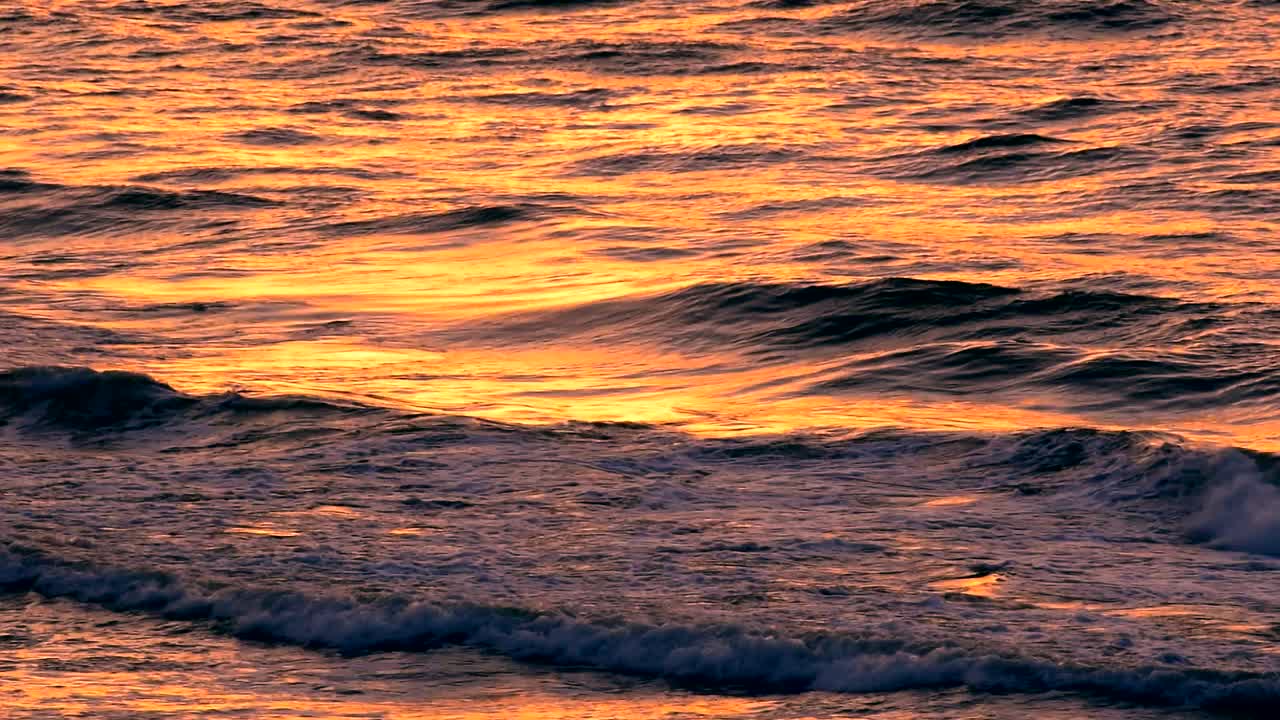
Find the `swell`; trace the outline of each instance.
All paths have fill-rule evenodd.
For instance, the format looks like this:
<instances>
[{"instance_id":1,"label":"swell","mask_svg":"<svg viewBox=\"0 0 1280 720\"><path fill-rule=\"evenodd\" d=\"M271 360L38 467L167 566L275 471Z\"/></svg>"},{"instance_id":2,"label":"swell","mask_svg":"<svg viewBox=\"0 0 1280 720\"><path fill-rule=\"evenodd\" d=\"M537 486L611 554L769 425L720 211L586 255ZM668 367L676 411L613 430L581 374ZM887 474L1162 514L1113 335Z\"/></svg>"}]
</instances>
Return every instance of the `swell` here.
<instances>
[{"instance_id":1,"label":"swell","mask_svg":"<svg viewBox=\"0 0 1280 720\"><path fill-rule=\"evenodd\" d=\"M1054 100L1017 112L1018 116L1031 122L1055 122L1067 120L1077 120L1107 114L1131 111L1154 110L1152 107L1094 95L1075 95Z\"/></svg>"},{"instance_id":2,"label":"swell","mask_svg":"<svg viewBox=\"0 0 1280 720\"><path fill-rule=\"evenodd\" d=\"M436 2L415 4L411 4L401 11L411 16L433 20L448 16L471 17L481 18L490 16L508 14L557 14L629 4L635 0L441 0Z\"/></svg>"},{"instance_id":3,"label":"swell","mask_svg":"<svg viewBox=\"0 0 1280 720\"><path fill-rule=\"evenodd\" d=\"M963 142L885 158L883 167L876 171L889 177L920 182L955 184L1011 184L1040 182L1103 172L1148 167L1156 158L1156 154L1130 145L1085 147L1073 141L1030 133L984 135ZM1058 109L1069 113L1070 105Z\"/></svg>"},{"instance_id":4,"label":"swell","mask_svg":"<svg viewBox=\"0 0 1280 720\"><path fill-rule=\"evenodd\" d=\"M815 388L826 391L867 387L883 390L961 395L1009 391L1035 395L1050 392L1071 392L1070 407L1085 410L1137 407L1160 410L1197 409L1213 407L1260 407L1280 396L1280 362L1265 344L1252 341L1253 331L1274 324L1268 312L1259 306L1195 302L1128 293L1070 289L1057 292L1021 292L1002 303L955 307L955 311L916 326L887 328L892 337L869 343L873 352L861 354ZM814 328L833 328L829 335L843 342L857 338L841 315L786 329L784 336L809 335Z\"/></svg>"},{"instance_id":5,"label":"swell","mask_svg":"<svg viewBox=\"0 0 1280 720\"><path fill-rule=\"evenodd\" d=\"M901 3L861 2L849 9L823 19L822 24L827 31L860 31L898 34L911 37L941 39L970 39L1000 37L1033 33L1043 33L1058 36L1088 36L1109 33L1131 33L1161 29L1182 19L1172 3L1143 0L1100 0L1089 2L1072 2L1068 0L1034 0L1027 2L1012 0L927 0L923 2Z\"/></svg>"},{"instance_id":6,"label":"swell","mask_svg":"<svg viewBox=\"0 0 1280 720\"><path fill-rule=\"evenodd\" d=\"M609 300L566 309L520 315L451 331L463 343L556 343L581 341L666 346L691 354L736 353L746 361L772 363L847 358L845 364L814 380L810 390L821 393L848 391L919 392L964 395L993 392L1054 394L1070 390L1069 406L1083 410L1134 406L1152 409L1186 409L1238 405L1260 407L1280 396L1280 361L1266 344L1247 340L1276 320L1257 305L1203 302L1067 286L1035 290L968 282L891 278L847 285L704 283L660 295Z\"/></svg>"},{"instance_id":7,"label":"swell","mask_svg":"<svg viewBox=\"0 0 1280 720\"><path fill-rule=\"evenodd\" d=\"M281 7L273 3L246 2L242 0L214 2L158 4L139 2L116 3L109 11L114 14L159 18L168 21L194 24L259 20L289 20L321 17L320 13L298 9Z\"/></svg>"},{"instance_id":8,"label":"swell","mask_svg":"<svg viewBox=\"0 0 1280 720\"><path fill-rule=\"evenodd\" d=\"M128 185L76 186L37 181L22 171L0 172L0 237L16 239L39 236L87 235L110 234L171 227L182 223L218 221L209 219L210 215L277 206L280 202L262 197L238 193L198 189L175 191L145 186Z\"/></svg>"},{"instance_id":9,"label":"swell","mask_svg":"<svg viewBox=\"0 0 1280 720\"><path fill-rule=\"evenodd\" d=\"M475 228L499 226L522 221L531 221L557 215L580 214L586 211L576 207L543 205L531 203L520 203L508 205L486 205L466 207L435 213L416 213L362 220L357 220L333 223L323 227L324 233L345 236L352 236L376 234L407 235L440 233Z\"/></svg>"},{"instance_id":10,"label":"swell","mask_svg":"<svg viewBox=\"0 0 1280 720\"><path fill-rule=\"evenodd\" d=\"M890 336L929 335L942 330L961 339L1010 336L1026 328L1047 335L1126 328L1158 334L1167 329L1163 322L1183 316L1201 318L1223 309L1217 305L1120 292L1066 288L1041 292L984 283L895 277L845 285L738 282L697 284L664 294L603 301L561 310L514 316L489 326L475 328L478 333L494 331L513 332L518 337L555 337L615 330L632 333L647 329L678 343L693 342L710 332L719 347L786 346L793 348L816 348Z\"/></svg>"},{"instance_id":11,"label":"swell","mask_svg":"<svg viewBox=\"0 0 1280 720\"><path fill-rule=\"evenodd\" d=\"M747 144L743 145L724 145L687 152L675 153L651 150L594 157L575 163L569 174L608 177L645 172L676 173L699 172L745 168L789 161L801 156L799 151L768 146Z\"/></svg>"},{"instance_id":12,"label":"swell","mask_svg":"<svg viewBox=\"0 0 1280 720\"><path fill-rule=\"evenodd\" d=\"M192 422L218 416L242 416L278 412L344 414L368 411L364 408L303 397L252 398L235 393L199 397L185 394L144 374L110 370L101 372L83 367L32 366L0 371L0 426L10 425L28 429L57 429L81 432L100 432L110 430L138 430L165 424Z\"/></svg>"},{"instance_id":13,"label":"swell","mask_svg":"<svg viewBox=\"0 0 1280 720\"><path fill-rule=\"evenodd\" d=\"M345 418L364 441L384 431L392 438L417 432L437 437L442 428L465 442L468 432L476 443L489 443L494 433L513 436L518 445L543 445L566 452L599 452L602 448L633 449L648 454L660 447L664 454L676 453L659 464L683 460L701 465L744 460L767 462L821 461L827 463L858 460L870 454L887 452L907 458L942 450L950 457L968 457L985 467L1000 467L1008 477L1036 479L1042 491L1052 489L1055 478L1065 471L1069 483L1082 473L1092 482L1110 478L1127 487L1167 481L1170 466L1185 470L1174 483L1179 495L1193 494L1222 473L1212 468L1219 454L1185 443L1173 435L1152 432L1100 430L1087 428L1034 429L1008 434L965 434L904 428L835 434L801 432L733 438L699 438L668 427L629 422L567 422L550 426L529 426L471 419L464 416L429 415L304 395L248 396L233 392L205 395L186 394L150 376L136 372L63 366L26 366L0 371L0 424L23 430L114 431L147 431L163 424L174 428L219 418L225 423L247 422L259 416L277 414L271 421L286 433L291 423L314 417ZM1267 483L1280 482L1280 457L1244 448L1227 448L1229 452L1248 458ZM1127 468L1128 472L1093 473L1093 467Z\"/></svg>"},{"instance_id":14,"label":"swell","mask_svg":"<svg viewBox=\"0 0 1280 720\"><path fill-rule=\"evenodd\" d=\"M66 598L108 609L201 624L233 637L350 653L385 651L426 651L445 645L466 646L532 663L590 669L654 678L711 690L794 693L812 690L855 693L896 691L917 688L961 688L980 693L1079 692L1122 701L1262 717L1280 701L1280 680L1270 675L1146 667L1090 667L943 642L921 643L830 634L761 634L730 626L657 625L616 621L589 621L559 613L480 605L451 605L400 596L365 600L337 596L319 597L290 591L199 584L161 573L111 568L66 561L11 544L0 551L0 590L11 593L32 592L48 598Z\"/></svg>"},{"instance_id":15,"label":"swell","mask_svg":"<svg viewBox=\"0 0 1280 720\"><path fill-rule=\"evenodd\" d=\"M826 393L866 390L961 396L977 393L1029 393L1059 391L1077 393L1069 405L1075 409L1104 411L1116 407L1116 402L1158 410L1176 410L1265 404L1280 394L1280 371L1263 346L1252 346L1253 360L1226 359L1209 349L1174 356L1168 351L1113 351L1103 354L1084 349L1029 342L1006 343L969 342L936 344L858 358L839 369L835 375L812 385L811 390Z\"/></svg>"},{"instance_id":16,"label":"swell","mask_svg":"<svg viewBox=\"0 0 1280 720\"><path fill-rule=\"evenodd\" d=\"M748 46L705 39L631 39L620 41L605 37L536 40L521 44L495 45L465 49L420 50L412 52L394 52L363 45L337 51L316 66L326 73L348 73L351 67L365 65L441 69L489 68L494 66L532 64L587 72L595 75L633 77L707 75L748 75L759 72L802 69L801 66L760 62L754 58L746 59ZM588 95L543 98L541 105L579 106L584 104L594 109L608 109L610 105L598 103L606 98ZM516 99L499 95L497 99L509 102ZM480 101L492 101L492 93L489 98L481 97Z\"/></svg>"},{"instance_id":17,"label":"swell","mask_svg":"<svg viewBox=\"0 0 1280 720\"><path fill-rule=\"evenodd\" d=\"M83 441L129 451L132 464L152 453L168 468L174 452L220 476L232 477L243 469L222 454L233 447L293 474L322 476L351 465L351 458L380 458L380 481L393 488L421 469L414 462L400 463L408 452L455 450L466 457L468 466L454 468L458 474L475 473L473 453L481 453L496 468L517 457L612 468L633 480L676 471L696 477L770 467L784 475L814 467L857 471L891 457L895 466L920 468L939 483L960 484L1012 496L1039 495L1074 504L1083 497L1094 512L1137 511L1183 541L1266 555L1280 555L1280 458L1262 452L1196 446L1170 435L1084 429L1032 430L1009 434L885 430L832 437L808 432L741 438L700 438L669 428L630 423L568 423L552 426L521 426L447 415L422 415L303 396L248 397L234 393L190 396L143 374L82 368L27 367L0 372L0 427L8 427L32 443Z\"/></svg>"}]
</instances>

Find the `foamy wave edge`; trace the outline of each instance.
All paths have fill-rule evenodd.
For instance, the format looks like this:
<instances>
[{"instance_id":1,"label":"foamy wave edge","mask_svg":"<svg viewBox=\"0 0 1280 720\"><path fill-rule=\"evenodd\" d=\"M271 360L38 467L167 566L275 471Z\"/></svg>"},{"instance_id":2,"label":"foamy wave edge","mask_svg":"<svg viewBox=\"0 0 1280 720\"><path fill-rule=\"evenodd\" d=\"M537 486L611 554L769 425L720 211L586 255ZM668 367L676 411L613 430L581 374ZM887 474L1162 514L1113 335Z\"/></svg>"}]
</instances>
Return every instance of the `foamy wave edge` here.
<instances>
[{"instance_id":1,"label":"foamy wave edge","mask_svg":"<svg viewBox=\"0 0 1280 720\"><path fill-rule=\"evenodd\" d=\"M941 645L930 648L828 635L794 638L750 632L739 628L590 622L564 615L481 605L449 605L403 597L366 601L337 597L317 597L295 592L197 584L164 574L94 566L61 559L10 543L0 547L0 591L79 601L113 611L208 624L211 629L237 638L349 653L384 651L424 651L444 645L462 645L528 662L650 677L703 688L766 693L791 693L812 690L854 693L957 687L975 692L1024 693L1071 691L1139 704L1193 708L1262 717L1280 704L1280 676L1155 667L1091 668Z\"/></svg>"}]
</instances>

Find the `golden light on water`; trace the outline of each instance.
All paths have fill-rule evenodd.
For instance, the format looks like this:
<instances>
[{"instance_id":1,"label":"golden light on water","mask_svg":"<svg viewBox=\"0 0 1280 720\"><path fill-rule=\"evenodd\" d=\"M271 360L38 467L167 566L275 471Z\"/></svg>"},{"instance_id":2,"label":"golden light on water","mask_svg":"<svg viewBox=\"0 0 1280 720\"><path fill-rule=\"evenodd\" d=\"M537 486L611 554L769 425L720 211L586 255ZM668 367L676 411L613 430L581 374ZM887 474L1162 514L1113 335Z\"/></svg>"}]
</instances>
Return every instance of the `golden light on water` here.
<instances>
[{"instance_id":1,"label":"golden light on water","mask_svg":"<svg viewBox=\"0 0 1280 720\"><path fill-rule=\"evenodd\" d=\"M1139 256L1144 274L1172 282L1194 277L1206 296L1275 301L1278 292L1270 277L1229 271L1219 256L1144 250L1122 255L1063 244L1058 238L1184 235L1228 230L1220 217L1171 206L1156 213L1114 207L1056 212L1053 197L1071 201L1108 191L1116 175L1068 174L1038 181L1033 194L1020 184L949 185L882 177L866 158L891 159L980 136L957 121L948 129L925 130L903 118L971 103L974 90L964 72L943 70L907 107L886 112L849 106L857 88L882 88L886 76L872 64L847 63L761 75L610 73L579 62L530 73L526 67L487 67L482 78L437 70L429 58L515 46L533 51L562 36L567 21L586 43L608 48L684 33L727 47L719 61L787 61L807 41L784 34L753 36L750 56L733 24L756 13L724 7L689 17L628 5L560 15L407 19L379 52L391 61L310 75L298 72L314 49L279 35L275 24L251 18L193 26L207 47L181 66L156 61L144 51L189 43L187 32L136 14L115 20L124 45L83 58L95 75L47 88L42 112L7 114L0 165L40 168L40 180L98 186L143 182L242 193L285 204L240 212L205 209L210 221L235 223L198 239L159 227L107 237L68 235L24 242L23 253L54 257L108 255L152 246L154 259L119 272L40 281L41 293L83 298L100 308L217 301L256 309L239 314L240 335L120 365L145 370L192 392L231 388L334 394L412 408L437 408L530 422L576 419L677 422L694 431L782 431L824 424L868 426L955 416L952 400L841 397L800 400L775 393L729 392L822 373L822 364L701 373L703 366L742 367L740 356L684 358L677 349L590 344L486 351L448 345L430 334L511 314L656 293L705 281L850 282L882 263L917 277L1019 285L1125 272ZM1041 79L986 83L985 107L1033 108L1069 97L1051 67L1055 59L1161 50L1154 42L1125 40L1034 44ZM1002 430L1024 423L1127 424L1131 417L1089 418L1033 409L1053 406L1052 398L1023 398L1015 405L965 401L964 426ZM576 208L469 228L394 219L467 208L467 198ZM382 29L376 7L326 8L322 31L337 48ZM1093 123L1056 127L1072 148L1118 148L1143 130L1105 116ZM1006 39L980 47L937 44L900 51L955 61L1017 57L1022 39ZM867 249L862 269L802 259L807 248L836 239ZM825 37L822 54L887 52L866 36ZM356 322L340 340L272 337L334 320ZM1235 139L1267 139L1270 108L1254 105ZM50 128L47 118L71 108L95 119L96 131ZM1225 431L1211 416L1164 420L1206 438ZM1124 77L1123 95L1131 102L1159 101L1161 89ZM1174 58L1191 68L1228 67L1191 45ZM146 329L155 318L123 315L102 324L120 330ZM254 58L230 72L208 72L229 51ZM764 151L795 162L753 165L733 154ZM33 309L51 319L79 321L74 307ZM627 158L624 172L598 172L600 157ZM679 380L656 387L637 376L674 371ZM817 6L790 14L797 21L821 19L831 11ZM1267 422L1244 434L1266 445L1276 425ZM1169 115L1145 118L1146 129L1177 120ZM690 153L709 157L705 171L689 163ZM351 370L378 369L357 380Z\"/></svg>"},{"instance_id":2,"label":"golden light on water","mask_svg":"<svg viewBox=\"0 0 1280 720\"><path fill-rule=\"evenodd\" d=\"M674 717L750 717L779 704L774 700L726 697L644 689L624 696L575 691L574 687L501 676L504 668L452 653L444 661L458 664L459 676L446 682L416 677L425 664L405 655L366 661L366 673L354 687L331 675L341 662L338 658L309 657L296 651L257 647L241 648L235 642L213 638L200 648L185 647L181 637L165 637L164 628L128 621L97 626L68 623L49 642L63 653L60 657L44 646L6 651L6 664L0 668L0 702L11 708L36 709L50 717L115 714L133 717L151 715L190 717L238 715L296 720L307 718L379 718L385 720L467 720L501 717L535 720L632 718L638 720L664 720ZM45 608L28 608L25 624L46 629ZM485 687L466 676L468 670L478 675L496 673L494 687Z\"/></svg>"},{"instance_id":3,"label":"golden light on water","mask_svg":"<svg viewBox=\"0 0 1280 720\"><path fill-rule=\"evenodd\" d=\"M755 674L721 626L759 634L774 660L803 657L809 690L849 673L852 696L812 714L913 718L939 703L960 715L996 706L988 686L913 646L903 668L810 656L812 638L904 637L1026 659L1033 692L992 716L1016 718L1135 668L1189 676L1189 698L1212 676L1276 671L1265 585L1275 567L1270 452L1280 452L1280 212L1277 12L1258 2L951 2L585 2L266 0L22 0L0 10L0 428L4 435L0 546L0 590L34 591L0 639L0 704L58 715L443 718L809 718L781 695L732 697L743 677L791 692L787 667ZM383 627L360 602L393 598L602 623L601 616L705 643L656 656L702 670L723 693L687 693L662 683L702 676L611 651L600 625L540 638L529 650L513 624L460 650L338 655L236 641L280 616L222 608L199 621L82 618L36 605L74 597L114 610L157 611L111 593L136 562L146 598L156 575L209 577L213 593L281 583L285 641L322 650ZM286 612L313 591L357 597L355 629L330 628L331 615ZM50 588L26 580L29 546L63 558ZM47 365L132 370L173 386L183 399L146 380L41 370ZM1045 660L1100 669L1085 682L1048 682ZM1175 692L1144 675L1105 701ZM237 402L222 395L314 397L341 405ZM65 589L101 564L109 591ZM916 703L894 701L916 672L929 679ZM535 672L503 657L550 662Z\"/></svg>"}]
</instances>

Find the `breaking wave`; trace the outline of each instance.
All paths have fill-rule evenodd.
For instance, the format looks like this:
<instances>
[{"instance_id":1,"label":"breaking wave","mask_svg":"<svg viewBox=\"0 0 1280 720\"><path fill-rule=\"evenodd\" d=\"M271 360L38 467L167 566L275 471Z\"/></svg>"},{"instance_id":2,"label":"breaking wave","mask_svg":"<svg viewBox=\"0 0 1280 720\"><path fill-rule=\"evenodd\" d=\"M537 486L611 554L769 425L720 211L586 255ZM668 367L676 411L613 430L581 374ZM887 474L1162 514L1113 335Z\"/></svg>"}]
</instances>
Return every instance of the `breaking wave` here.
<instances>
[{"instance_id":1,"label":"breaking wave","mask_svg":"<svg viewBox=\"0 0 1280 720\"><path fill-rule=\"evenodd\" d=\"M1269 481L1266 472L1260 469L1257 463L1242 456L1231 456L1226 467L1219 470L1219 477L1225 479L1209 488L1201 500L1202 506L1189 520L1189 539L1215 547L1280 557L1280 483L1273 479Z\"/></svg>"},{"instance_id":2,"label":"breaking wave","mask_svg":"<svg viewBox=\"0 0 1280 720\"><path fill-rule=\"evenodd\" d=\"M817 462L829 467L854 466L887 456L899 463L936 464L951 475L1000 478L992 487L1006 493L1089 498L1103 512L1139 508L1153 520L1178 530L1186 540L1218 548L1280 557L1280 457L1256 451L1195 446L1168 434L1074 428L990 435L883 429L836 439L805 433L749 438L697 438L667 428L631 423L571 423L547 427L510 425L445 415L416 415L390 409L303 396L187 395L144 374L70 367L26 367L0 372L0 424L37 437L42 433L65 432L82 439L111 437L249 448L255 443L287 438L294 453L312 454L310 430L320 421L332 448L350 440L349 452L361 456L419 438L423 447L476 445L497 452L492 443L499 437L528 453L584 459L606 447L617 448L618 456L600 460L604 465L646 474L646 467L684 467L694 472L733 471L743 464L777 463L781 467ZM969 382L981 383L985 374L970 370Z\"/></svg>"},{"instance_id":3,"label":"breaking wave","mask_svg":"<svg viewBox=\"0 0 1280 720\"><path fill-rule=\"evenodd\" d=\"M1261 716L1280 702L1280 682L1275 677L1203 670L1144 667L1091 668L943 643L929 644L817 634L800 637L755 633L731 626L705 627L592 622L557 613L478 605L447 605L401 597L365 601L232 586L206 587L159 573L109 569L70 563L12 546L0 552L0 588L89 603L119 612L135 612L173 620L202 622L234 637L352 653L388 650L423 651L451 643L494 652L522 661L645 676L712 689L763 692L884 692L918 688L965 688L973 692L1032 693L1072 690L1130 702L1213 710Z\"/></svg>"}]
</instances>

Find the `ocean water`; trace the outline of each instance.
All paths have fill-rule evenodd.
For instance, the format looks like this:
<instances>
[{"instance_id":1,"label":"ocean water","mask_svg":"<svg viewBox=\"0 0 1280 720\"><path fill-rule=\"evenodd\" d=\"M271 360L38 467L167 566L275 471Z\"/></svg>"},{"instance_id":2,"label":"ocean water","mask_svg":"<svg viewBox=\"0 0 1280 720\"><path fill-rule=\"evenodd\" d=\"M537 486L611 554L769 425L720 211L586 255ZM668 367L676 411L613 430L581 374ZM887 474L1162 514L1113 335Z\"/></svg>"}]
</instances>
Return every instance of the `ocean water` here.
<instances>
[{"instance_id":1,"label":"ocean water","mask_svg":"<svg viewBox=\"0 0 1280 720\"><path fill-rule=\"evenodd\" d=\"M0 716L18 718L922 718L1275 718L1280 702L1280 4L1266 0L702 0L155 0L11 0L0 5Z\"/></svg>"}]
</instances>

